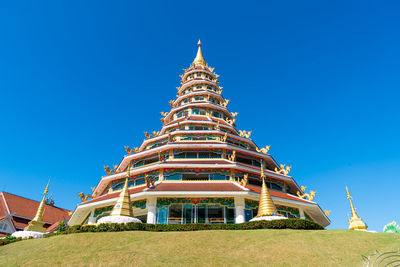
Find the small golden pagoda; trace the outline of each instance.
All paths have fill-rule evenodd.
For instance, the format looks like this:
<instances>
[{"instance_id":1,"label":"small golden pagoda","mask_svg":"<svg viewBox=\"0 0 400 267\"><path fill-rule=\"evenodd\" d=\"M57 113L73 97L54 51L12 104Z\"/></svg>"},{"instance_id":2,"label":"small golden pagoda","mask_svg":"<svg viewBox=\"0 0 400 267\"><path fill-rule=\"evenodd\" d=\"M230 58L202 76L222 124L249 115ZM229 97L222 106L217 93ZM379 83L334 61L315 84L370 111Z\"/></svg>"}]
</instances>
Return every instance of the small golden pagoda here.
<instances>
[{"instance_id":1,"label":"small golden pagoda","mask_svg":"<svg viewBox=\"0 0 400 267\"><path fill-rule=\"evenodd\" d=\"M354 207L352 202L352 198L346 185L347 197L349 199L351 208L352 216L353 217L349 218L349 230L356 230L365 231L367 230L367 226L358 215L355 208Z\"/></svg>"},{"instance_id":2,"label":"small golden pagoda","mask_svg":"<svg viewBox=\"0 0 400 267\"><path fill-rule=\"evenodd\" d=\"M128 186L128 177L127 179L126 177L124 186L120 194L116 204L113 208L112 212L111 212L110 216L122 216L133 217L133 212L131 204L130 196Z\"/></svg>"},{"instance_id":3,"label":"small golden pagoda","mask_svg":"<svg viewBox=\"0 0 400 267\"><path fill-rule=\"evenodd\" d=\"M261 171L262 187L260 197L258 212L256 218L268 216L277 216L278 214L276 207L271 197L268 189L265 183L265 178L263 166L264 163L262 161L261 166Z\"/></svg>"},{"instance_id":4,"label":"small golden pagoda","mask_svg":"<svg viewBox=\"0 0 400 267\"><path fill-rule=\"evenodd\" d=\"M48 192L49 182L51 181L49 181L44 191L42 201L41 201L35 216L24 229L26 231L32 231L41 232L43 233L47 230L44 227L45 222L43 221L44 209L45 211L46 197Z\"/></svg>"}]
</instances>

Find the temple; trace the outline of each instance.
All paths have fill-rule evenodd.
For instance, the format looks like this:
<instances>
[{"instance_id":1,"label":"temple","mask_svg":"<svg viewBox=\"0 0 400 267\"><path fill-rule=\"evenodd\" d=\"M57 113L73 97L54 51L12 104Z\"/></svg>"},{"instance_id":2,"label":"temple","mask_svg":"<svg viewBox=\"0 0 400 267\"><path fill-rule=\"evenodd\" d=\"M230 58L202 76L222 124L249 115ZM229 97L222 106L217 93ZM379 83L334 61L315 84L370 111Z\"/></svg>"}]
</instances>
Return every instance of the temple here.
<instances>
[{"instance_id":1,"label":"temple","mask_svg":"<svg viewBox=\"0 0 400 267\"><path fill-rule=\"evenodd\" d=\"M100 218L110 215L126 183L126 173L129 168L128 187L133 216L144 222L155 224L216 223L243 223L257 217L262 186L269 204L265 209L267 214L276 212L281 216L288 218L301 218L311 220L325 226L331 224L329 219L314 200L315 192L305 193L305 187L300 188L289 173L291 167L278 164L269 153L269 146L259 148L250 137L252 131L238 130L236 123L238 113L228 110L229 101L222 96L222 88L219 84L218 76L205 60L199 40L197 54L192 64L180 75L181 81L175 100L168 101L171 107L170 112L161 112L162 128L158 131L145 132L145 138L137 148L124 147L127 153L118 164L111 168L105 167L106 175L102 177L91 195L80 194L82 203L78 204L69 221L69 225L97 223Z\"/></svg>"}]
</instances>

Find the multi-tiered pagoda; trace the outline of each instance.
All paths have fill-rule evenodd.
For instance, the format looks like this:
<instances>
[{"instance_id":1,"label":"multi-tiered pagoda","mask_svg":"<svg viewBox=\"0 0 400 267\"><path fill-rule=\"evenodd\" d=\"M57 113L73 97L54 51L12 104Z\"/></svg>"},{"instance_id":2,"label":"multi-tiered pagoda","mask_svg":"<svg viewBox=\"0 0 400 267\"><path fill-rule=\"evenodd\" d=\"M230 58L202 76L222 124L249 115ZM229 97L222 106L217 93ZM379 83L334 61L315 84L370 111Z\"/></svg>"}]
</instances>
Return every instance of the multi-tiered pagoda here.
<instances>
[{"instance_id":1,"label":"multi-tiered pagoda","mask_svg":"<svg viewBox=\"0 0 400 267\"><path fill-rule=\"evenodd\" d=\"M315 193L306 194L289 175L290 167L279 165L268 152L269 146L260 149L250 137L252 132L238 130L235 123L237 114L229 111L227 107L229 103L222 95L222 88L219 84L218 77L204 59L199 41L197 54L193 62L181 77L181 84L177 89L176 99L170 101L171 111L161 113L162 129L145 134L146 138L138 148L125 147L127 153L119 164L112 169L106 167L107 176L103 176L93 192L91 201L81 193L83 202L79 204L69 222L70 225L96 223L101 217L109 216L125 183L125 178L129 177L129 190L134 216L144 222L164 224L205 223L241 223L250 220L257 215L263 175L269 192L278 213L288 218L305 218L319 223L324 226L330 225L330 221L318 204L312 201Z\"/></svg>"}]
</instances>

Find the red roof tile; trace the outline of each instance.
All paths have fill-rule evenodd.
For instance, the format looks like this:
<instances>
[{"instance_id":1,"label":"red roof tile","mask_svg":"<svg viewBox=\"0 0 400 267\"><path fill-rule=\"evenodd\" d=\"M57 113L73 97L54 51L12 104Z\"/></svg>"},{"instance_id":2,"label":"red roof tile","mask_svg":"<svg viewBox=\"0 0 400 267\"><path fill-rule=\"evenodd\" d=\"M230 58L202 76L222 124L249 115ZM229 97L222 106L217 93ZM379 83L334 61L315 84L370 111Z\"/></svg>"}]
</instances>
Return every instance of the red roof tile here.
<instances>
[{"instance_id":1,"label":"red roof tile","mask_svg":"<svg viewBox=\"0 0 400 267\"><path fill-rule=\"evenodd\" d=\"M3 202L3 206L0 206L1 211L2 209L5 214L4 204L5 202L9 210L10 214L16 213L14 217L23 217L31 220L35 215L39 206L40 202L5 192L1 192L0 195L1 200L0 203ZM53 224L58 221L62 220L63 216L67 219L70 217L69 212L71 211L46 204L45 207L43 219L45 223ZM16 227L22 228L26 226L27 224L23 222L17 221L13 219Z\"/></svg>"},{"instance_id":2,"label":"red roof tile","mask_svg":"<svg viewBox=\"0 0 400 267\"><path fill-rule=\"evenodd\" d=\"M311 202L297 197L289 194L275 191L271 190L269 192L271 196L288 199L291 200L299 201L309 203L313 203ZM261 193L261 189L260 187L256 187L247 185L246 188L247 188L254 192L259 194Z\"/></svg>"},{"instance_id":3,"label":"red roof tile","mask_svg":"<svg viewBox=\"0 0 400 267\"><path fill-rule=\"evenodd\" d=\"M187 183L183 182L171 183L167 182L169 183L161 183L150 189L147 191L244 191L244 190L234 183L226 183L228 182L220 183L213 183L215 182L209 183L195 183L189 182Z\"/></svg>"}]
</instances>

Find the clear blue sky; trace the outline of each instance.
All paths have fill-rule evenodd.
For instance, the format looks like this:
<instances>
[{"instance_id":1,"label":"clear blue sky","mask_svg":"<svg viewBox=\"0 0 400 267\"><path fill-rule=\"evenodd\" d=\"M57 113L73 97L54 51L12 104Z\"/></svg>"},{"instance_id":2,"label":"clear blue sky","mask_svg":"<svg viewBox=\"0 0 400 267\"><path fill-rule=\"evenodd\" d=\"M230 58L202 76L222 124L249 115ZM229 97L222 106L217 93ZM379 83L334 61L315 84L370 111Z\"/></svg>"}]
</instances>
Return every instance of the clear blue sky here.
<instances>
[{"instance_id":1,"label":"clear blue sky","mask_svg":"<svg viewBox=\"0 0 400 267\"><path fill-rule=\"evenodd\" d=\"M371 230L381 231L383 226L393 220L400 222L399 190L400 186L400 131L399 108L400 64L399 5L397 1L258 1L206 1L37 1L2 1L0 5L0 189L38 200L48 179L52 178L50 190L59 206L72 209L80 202L76 193L82 191L88 193L104 174L103 165L118 164L125 152L123 145L138 146L144 138L143 132L157 130L161 127L159 111L169 111L169 100L175 98L180 74L194 59L198 37L202 39L204 56L211 66L215 66L231 111L238 112L237 129L253 130L252 138L259 146L272 145L270 152L278 162L293 165L291 173L299 184L317 191L316 201L325 209L331 210L331 228L346 228L349 207L344 185L349 186L360 216L369 224Z\"/></svg>"}]
</instances>

